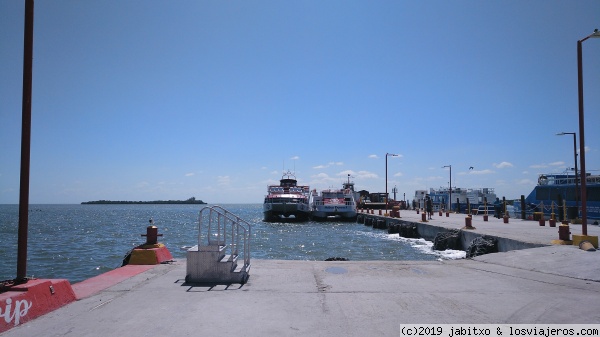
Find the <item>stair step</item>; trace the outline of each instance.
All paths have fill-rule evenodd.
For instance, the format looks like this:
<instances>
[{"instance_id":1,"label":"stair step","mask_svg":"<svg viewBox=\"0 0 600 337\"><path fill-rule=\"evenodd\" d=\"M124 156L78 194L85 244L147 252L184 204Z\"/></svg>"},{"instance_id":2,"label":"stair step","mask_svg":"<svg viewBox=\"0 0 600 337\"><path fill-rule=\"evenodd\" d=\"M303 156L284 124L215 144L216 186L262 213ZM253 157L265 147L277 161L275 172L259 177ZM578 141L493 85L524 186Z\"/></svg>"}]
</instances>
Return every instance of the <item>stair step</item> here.
<instances>
[{"instance_id":1,"label":"stair step","mask_svg":"<svg viewBox=\"0 0 600 337\"><path fill-rule=\"evenodd\" d=\"M223 262L228 262L232 261L233 262L237 261L238 257L238 255L234 255L226 254L221 258L219 262L225 263Z\"/></svg>"},{"instance_id":2,"label":"stair step","mask_svg":"<svg viewBox=\"0 0 600 337\"><path fill-rule=\"evenodd\" d=\"M242 264L238 264L234 270L231 272L236 273L244 272L248 273L250 269L250 264L246 265Z\"/></svg>"}]
</instances>

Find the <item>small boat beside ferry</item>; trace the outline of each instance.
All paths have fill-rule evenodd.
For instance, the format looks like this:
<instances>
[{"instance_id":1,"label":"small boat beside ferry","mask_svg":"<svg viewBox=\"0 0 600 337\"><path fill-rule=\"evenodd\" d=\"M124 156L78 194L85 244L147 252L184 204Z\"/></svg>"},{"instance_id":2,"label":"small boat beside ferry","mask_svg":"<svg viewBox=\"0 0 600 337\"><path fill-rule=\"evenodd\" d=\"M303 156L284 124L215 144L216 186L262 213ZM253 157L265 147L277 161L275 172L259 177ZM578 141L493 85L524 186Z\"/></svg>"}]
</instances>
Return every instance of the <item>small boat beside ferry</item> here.
<instances>
[{"instance_id":1,"label":"small boat beside ferry","mask_svg":"<svg viewBox=\"0 0 600 337\"><path fill-rule=\"evenodd\" d=\"M263 213L264 221L269 222L273 222L289 220L302 221L307 221L310 216L309 200L310 192L309 186L301 186L297 185L297 180L294 174L289 171L282 175L279 185L268 185L268 193L265 197L263 205Z\"/></svg>"},{"instance_id":2,"label":"small boat beside ferry","mask_svg":"<svg viewBox=\"0 0 600 337\"><path fill-rule=\"evenodd\" d=\"M329 220L334 219L354 221L356 219L357 213L356 194L354 190L354 183L349 181L343 184L341 189L328 189L322 190L319 194L316 189L312 191L310 201L311 216L313 220Z\"/></svg>"}]
</instances>

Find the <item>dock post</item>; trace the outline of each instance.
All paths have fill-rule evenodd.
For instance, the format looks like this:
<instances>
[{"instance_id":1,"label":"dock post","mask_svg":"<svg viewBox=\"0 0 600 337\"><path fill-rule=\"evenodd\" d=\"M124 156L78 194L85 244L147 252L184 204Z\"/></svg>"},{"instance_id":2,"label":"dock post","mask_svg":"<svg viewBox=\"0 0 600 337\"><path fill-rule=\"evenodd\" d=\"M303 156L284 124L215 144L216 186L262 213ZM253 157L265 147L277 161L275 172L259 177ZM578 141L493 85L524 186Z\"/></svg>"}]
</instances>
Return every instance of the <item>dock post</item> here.
<instances>
[{"instance_id":1,"label":"dock post","mask_svg":"<svg viewBox=\"0 0 600 337\"><path fill-rule=\"evenodd\" d=\"M483 219L486 223L488 220L488 216L487 201L487 197L484 197L484 214Z\"/></svg>"},{"instance_id":2,"label":"dock post","mask_svg":"<svg viewBox=\"0 0 600 337\"><path fill-rule=\"evenodd\" d=\"M554 211L554 202L552 202L551 207L552 210L551 217L549 220L549 226L552 227L556 227L556 219Z\"/></svg>"},{"instance_id":3,"label":"dock post","mask_svg":"<svg viewBox=\"0 0 600 337\"><path fill-rule=\"evenodd\" d=\"M468 230L474 229L476 228L472 226L472 216L470 214L465 217L465 225L464 229L470 229Z\"/></svg>"}]
</instances>

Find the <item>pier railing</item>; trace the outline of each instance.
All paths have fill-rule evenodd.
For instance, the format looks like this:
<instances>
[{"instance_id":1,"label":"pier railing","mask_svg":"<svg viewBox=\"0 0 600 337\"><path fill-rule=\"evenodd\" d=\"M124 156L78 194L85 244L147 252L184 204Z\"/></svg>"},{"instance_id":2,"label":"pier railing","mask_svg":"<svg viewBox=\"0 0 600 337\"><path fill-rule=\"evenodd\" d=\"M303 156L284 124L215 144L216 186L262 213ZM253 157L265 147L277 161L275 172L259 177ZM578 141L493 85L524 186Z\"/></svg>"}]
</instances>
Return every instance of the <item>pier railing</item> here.
<instances>
[{"instance_id":1,"label":"pier railing","mask_svg":"<svg viewBox=\"0 0 600 337\"><path fill-rule=\"evenodd\" d=\"M244 267L250 266L250 248L251 226L249 223L227 210L220 206L216 205L214 206L207 206L200 210L199 215L199 225L198 240L199 246L212 246L216 245L225 247L230 256L243 257Z\"/></svg>"}]
</instances>

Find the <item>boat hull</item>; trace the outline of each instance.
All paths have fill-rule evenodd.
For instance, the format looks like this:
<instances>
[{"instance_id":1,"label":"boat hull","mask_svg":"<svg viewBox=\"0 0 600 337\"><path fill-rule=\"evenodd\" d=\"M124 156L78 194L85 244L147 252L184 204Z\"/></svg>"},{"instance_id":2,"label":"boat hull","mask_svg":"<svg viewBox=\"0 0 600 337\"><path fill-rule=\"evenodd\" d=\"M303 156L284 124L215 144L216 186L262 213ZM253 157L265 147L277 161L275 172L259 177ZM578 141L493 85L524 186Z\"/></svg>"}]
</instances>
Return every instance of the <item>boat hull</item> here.
<instances>
[{"instance_id":1,"label":"boat hull","mask_svg":"<svg viewBox=\"0 0 600 337\"><path fill-rule=\"evenodd\" d=\"M315 210L311 212L312 219L317 221L322 220L327 220L336 219L352 221L356 220L357 214L356 210L343 210L333 209L331 210Z\"/></svg>"},{"instance_id":2,"label":"boat hull","mask_svg":"<svg viewBox=\"0 0 600 337\"><path fill-rule=\"evenodd\" d=\"M265 203L263 206L263 220L267 222L275 222L284 220L288 220L305 221L309 219L310 215L308 204L290 203Z\"/></svg>"}]
</instances>

